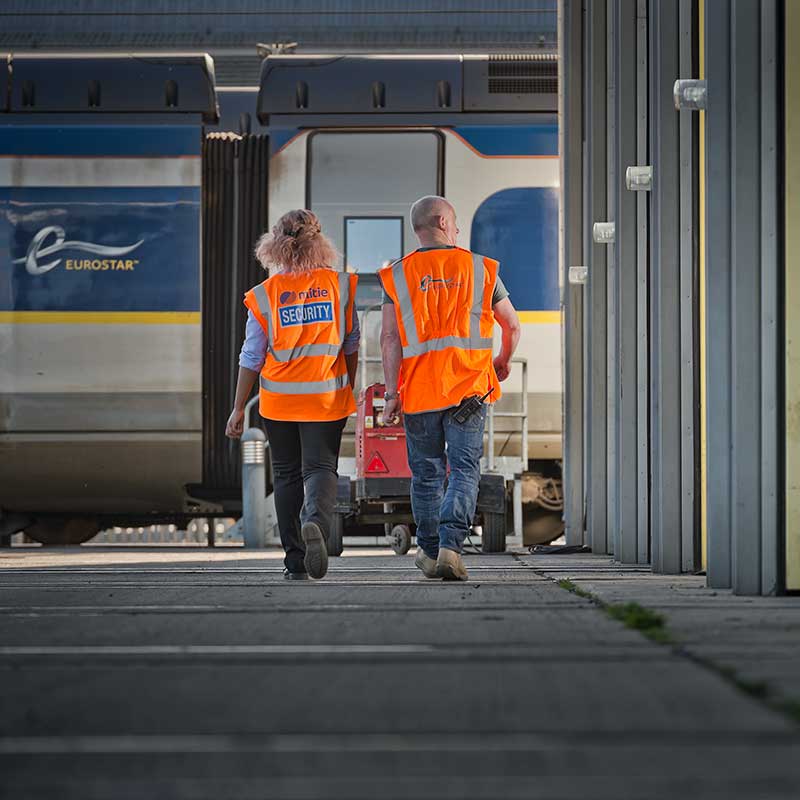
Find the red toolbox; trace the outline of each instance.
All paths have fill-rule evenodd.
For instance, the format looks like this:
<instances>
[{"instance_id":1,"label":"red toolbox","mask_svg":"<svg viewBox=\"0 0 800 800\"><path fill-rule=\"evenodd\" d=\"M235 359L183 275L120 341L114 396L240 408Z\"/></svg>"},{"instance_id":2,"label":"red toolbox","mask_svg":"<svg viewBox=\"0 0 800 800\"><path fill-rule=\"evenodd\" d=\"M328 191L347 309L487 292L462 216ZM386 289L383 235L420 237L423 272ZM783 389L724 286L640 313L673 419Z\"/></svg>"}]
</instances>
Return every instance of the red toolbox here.
<instances>
[{"instance_id":1,"label":"red toolbox","mask_svg":"<svg viewBox=\"0 0 800 800\"><path fill-rule=\"evenodd\" d=\"M377 383L366 387L359 395L357 410L355 438L356 464L356 476L358 480L382 481L386 495L408 494L410 474L407 457L405 432L401 415L396 424L386 424L382 417L385 402L383 398L385 390L384 384ZM376 485L368 494L373 497L381 496L381 485Z\"/></svg>"}]
</instances>

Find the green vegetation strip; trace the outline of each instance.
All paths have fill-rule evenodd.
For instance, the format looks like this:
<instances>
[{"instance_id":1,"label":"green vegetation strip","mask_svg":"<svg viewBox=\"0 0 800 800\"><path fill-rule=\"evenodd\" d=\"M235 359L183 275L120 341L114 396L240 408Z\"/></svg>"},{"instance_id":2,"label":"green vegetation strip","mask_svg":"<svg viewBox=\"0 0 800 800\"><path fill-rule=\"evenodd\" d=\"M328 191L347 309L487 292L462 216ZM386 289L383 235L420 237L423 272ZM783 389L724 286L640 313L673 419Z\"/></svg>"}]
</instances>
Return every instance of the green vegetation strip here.
<instances>
[{"instance_id":1,"label":"green vegetation strip","mask_svg":"<svg viewBox=\"0 0 800 800\"><path fill-rule=\"evenodd\" d=\"M609 604L602 601L595 595L582 589L569 579L562 579L557 582L560 587L579 596L590 600L596 604L609 616L621 622L627 627L638 631L651 640L664 644L672 643L672 638L667 630L664 617L634 602L622 604Z\"/></svg>"},{"instance_id":2,"label":"green vegetation strip","mask_svg":"<svg viewBox=\"0 0 800 800\"><path fill-rule=\"evenodd\" d=\"M621 622L627 627L638 631L648 638L660 644L677 645L666 626L666 621L663 616L634 602L622 604L610 604L605 602L596 595L583 589L569 579L561 579L556 582L563 589L591 601L609 616ZM795 722L800 724L800 701L775 695L767 682L745 679L739 675L735 669L717 664L682 648L676 648L680 654L705 667L714 671L746 694L765 703L769 707L788 716Z\"/></svg>"}]
</instances>

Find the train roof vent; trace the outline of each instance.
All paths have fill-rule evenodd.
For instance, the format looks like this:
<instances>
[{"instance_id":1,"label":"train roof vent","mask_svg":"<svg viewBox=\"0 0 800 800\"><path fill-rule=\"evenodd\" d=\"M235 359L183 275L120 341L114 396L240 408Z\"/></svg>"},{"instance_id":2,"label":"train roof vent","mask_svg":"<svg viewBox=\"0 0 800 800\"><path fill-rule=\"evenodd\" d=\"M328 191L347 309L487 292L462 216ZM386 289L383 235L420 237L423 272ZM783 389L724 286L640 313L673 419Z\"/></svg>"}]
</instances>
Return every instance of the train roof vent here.
<instances>
[{"instance_id":1,"label":"train roof vent","mask_svg":"<svg viewBox=\"0 0 800 800\"><path fill-rule=\"evenodd\" d=\"M461 57L456 55L437 56L327 55L281 55L269 55L263 62L258 101L258 117L266 125L271 114L360 114L461 112L462 87Z\"/></svg>"},{"instance_id":2,"label":"train roof vent","mask_svg":"<svg viewBox=\"0 0 800 800\"><path fill-rule=\"evenodd\" d=\"M464 111L557 112L558 78L558 55L552 51L547 53L474 56L464 56Z\"/></svg>"},{"instance_id":3,"label":"train roof vent","mask_svg":"<svg viewBox=\"0 0 800 800\"><path fill-rule=\"evenodd\" d=\"M493 94L558 94L557 57L533 55L495 55L488 58L488 93Z\"/></svg>"}]
</instances>

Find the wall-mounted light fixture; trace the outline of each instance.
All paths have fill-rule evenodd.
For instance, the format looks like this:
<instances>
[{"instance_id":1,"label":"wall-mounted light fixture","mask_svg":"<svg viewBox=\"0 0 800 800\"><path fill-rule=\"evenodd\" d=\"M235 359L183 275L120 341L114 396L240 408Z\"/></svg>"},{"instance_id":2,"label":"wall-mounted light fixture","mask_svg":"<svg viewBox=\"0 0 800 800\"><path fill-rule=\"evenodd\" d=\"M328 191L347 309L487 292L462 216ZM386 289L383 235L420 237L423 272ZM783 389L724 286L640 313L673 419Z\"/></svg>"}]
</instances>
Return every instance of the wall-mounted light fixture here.
<instances>
[{"instance_id":1,"label":"wall-mounted light fixture","mask_svg":"<svg viewBox=\"0 0 800 800\"><path fill-rule=\"evenodd\" d=\"M588 276L588 268L585 266L570 266L568 272L568 282L573 285L582 285L586 283Z\"/></svg>"},{"instance_id":2,"label":"wall-mounted light fixture","mask_svg":"<svg viewBox=\"0 0 800 800\"><path fill-rule=\"evenodd\" d=\"M684 80L677 80L674 85L673 93L675 108L678 110L704 110L707 106L707 86L705 80L688 79Z\"/></svg>"},{"instance_id":3,"label":"wall-mounted light fixture","mask_svg":"<svg viewBox=\"0 0 800 800\"><path fill-rule=\"evenodd\" d=\"M609 244L615 241L615 222L596 222L593 226L593 239L595 243L602 244Z\"/></svg>"},{"instance_id":4,"label":"wall-mounted light fixture","mask_svg":"<svg viewBox=\"0 0 800 800\"><path fill-rule=\"evenodd\" d=\"M652 187L652 179L653 173L652 166L629 166L626 171L626 185L628 190L635 191L650 191Z\"/></svg>"}]
</instances>

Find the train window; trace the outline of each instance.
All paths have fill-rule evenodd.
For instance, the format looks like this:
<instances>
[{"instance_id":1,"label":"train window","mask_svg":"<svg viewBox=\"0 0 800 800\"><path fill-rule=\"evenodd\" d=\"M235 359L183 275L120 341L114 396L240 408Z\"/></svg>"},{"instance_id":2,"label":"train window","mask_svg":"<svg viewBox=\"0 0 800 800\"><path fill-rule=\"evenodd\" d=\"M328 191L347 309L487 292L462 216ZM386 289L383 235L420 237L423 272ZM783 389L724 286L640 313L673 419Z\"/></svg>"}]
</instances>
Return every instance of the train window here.
<instances>
[{"instance_id":1,"label":"train window","mask_svg":"<svg viewBox=\"0 0 800 800\"><path fill-rule=\"evenodd\" d=\"M347 271L355 271L361 274L372 273L403 256L403 217L346 217L344 229L344 261Z\"/></svg>"},{"instance_id":2,"label":"train window","mask_svg":"<svg viewBox=\"0 0 800 800\"><path fill-rule=\"evenodd\" d=\"M408 213L412 203L421 196L442 193L442 157L443 139L437 131L315 131L310 135L307 156L307 206L317 214L326 233L361 276L357 301L360 307L380 302L380 288L375 271L385 261L401 257L403 246L409 247L414 240ZM349 219L353 219L352 231L345 221ZM396 252L399 232L401 252Z\"/></svg>"}]
</instances>

